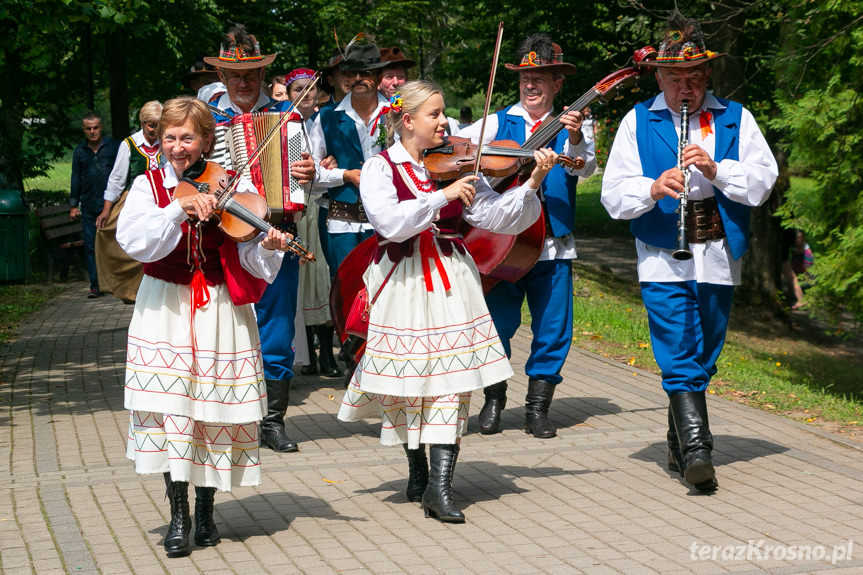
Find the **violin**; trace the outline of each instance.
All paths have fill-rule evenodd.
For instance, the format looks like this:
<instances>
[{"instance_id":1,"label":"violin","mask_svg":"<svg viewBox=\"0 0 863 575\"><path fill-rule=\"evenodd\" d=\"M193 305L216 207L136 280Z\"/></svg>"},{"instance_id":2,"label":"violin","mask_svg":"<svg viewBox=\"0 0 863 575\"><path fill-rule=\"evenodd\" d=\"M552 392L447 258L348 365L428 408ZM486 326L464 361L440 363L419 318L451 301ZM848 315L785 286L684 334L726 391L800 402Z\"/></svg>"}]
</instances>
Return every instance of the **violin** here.
<instances>
[{"instance_id":1,"label":"violin","mask_svg":"<svg viewBox=\"0 0 863 575\"><path fill-rule=\"evenodd\" d=\"M256 236L258 232L267 232L273 227L267 220L271 213L265 197L253 192L238 192L227 172L215 162L206 162L206 166L202 174L195 179L183 177L176 187L174 193L174 198L182 198L198 193L213 194L217 200L217 206L214 213L219 223L219 228L231 239L238 242L247 241ZM317 257L294 239L287 239L287 250L297 255L302 261L315 262Z\"/></svg>"},{"instance_id":2,"label":"violin","mask_svg":"<svg viewBox=\"0 0 863 575\"><path fill-rule=\"evenodd\" d=\"M474 172L479 146L471 143L470 139L456 136L449 136L443 145L424 152L424 164L432 179L439 181L448 181L457 179ZM480 170L486 177L506 178L514 175L530 166L534 159L532 150L522 148L517 142L510 140L495 140L481 147ZM568 156L560 155L555 163L578 170L584 167L585 161L580 157L572 158Z\"/></svg>"}]
</instances>

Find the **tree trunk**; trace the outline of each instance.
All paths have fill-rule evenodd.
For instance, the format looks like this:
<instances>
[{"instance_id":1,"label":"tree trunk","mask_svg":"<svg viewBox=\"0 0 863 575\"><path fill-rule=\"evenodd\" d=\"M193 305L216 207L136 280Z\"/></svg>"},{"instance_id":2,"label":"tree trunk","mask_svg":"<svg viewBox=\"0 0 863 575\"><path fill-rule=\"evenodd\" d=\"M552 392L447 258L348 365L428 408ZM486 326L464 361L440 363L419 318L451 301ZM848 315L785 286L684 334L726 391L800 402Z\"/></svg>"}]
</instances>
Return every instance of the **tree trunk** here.
<instances>
[{"instance_id":1,"label":"tree trunk","mask_svg":"<svg viewBox=\"0 0 863 575\"><path fill-rule=\"evenodd\" d=\"M23 191L22 156L24 129L22 122L21 103L21 83L10 79L20 78L22 73L19 59L14 54L10 57L4 57L0 66L0 77L6 80L0 82L0 101L2 105L0 116L0 126L3 132L0 136L0 188L18 189ZM7 51L6 56L10 55Z\"/></svg>"},{"instance_id":2,"label":"tree trunk","mask_svg":"<svg viewBox=\"0 0 863 575\"><path fill-rule=\"evenodd\" d=\"M129 101L127 85L125 46L124 36L122 28L117 28L107 36L107 44L109 76L110 106L112 136L116 139L121 140L130 134L129 109Z\"/></svg>"},{"instance_id":3,"label":"tree trunk","mask_svg":"<svg viewBox=\"0 0 863 575\"><path fill-rule=\"evenodd\" d=\"M743 260L742 285L738 287L735 297L738 302L757 307L772 315L781 308L778 297L782 258L781 249L781 230L778 219L772 216L779 204L775 199L783 195L788 183L787 166L784 156L777 155L777 160L780 164L780 176L770 200L762 206L751 210L750 247ZM740 49L740 33L745 23L743 14L738 12L725 20L719 11L716 15L718 30L710 39L717 51L728 53L729 57L717 59L713 64L712 83L717 95L740 102L745 105L747 100L746 87L743 83L745 76L743 59L735 56L746 51Z\"/></svg>"}]
</instances>

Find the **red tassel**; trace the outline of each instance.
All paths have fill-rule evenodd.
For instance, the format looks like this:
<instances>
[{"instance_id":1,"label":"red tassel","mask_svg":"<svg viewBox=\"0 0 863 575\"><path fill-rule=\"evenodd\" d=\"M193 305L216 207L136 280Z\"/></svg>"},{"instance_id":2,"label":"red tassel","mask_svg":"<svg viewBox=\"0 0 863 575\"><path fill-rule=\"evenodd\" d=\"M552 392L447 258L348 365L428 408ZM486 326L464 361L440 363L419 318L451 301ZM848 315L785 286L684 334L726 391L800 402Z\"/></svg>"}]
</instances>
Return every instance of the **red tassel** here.
<instances>
[{"instance_id":1,"label":"red tassel","mask_svg":"<svg viewBox=\"0 0 863 575\"><path fill-rule=\"evenodd\" d=\"M210 296L203 271L199 268L194 272L190 285L191 299L190 329L193 359L193 364L196 365L196 357L197 347L194 318L196 309L206 306L210 301Z\"/></svg>"}]
</instances>

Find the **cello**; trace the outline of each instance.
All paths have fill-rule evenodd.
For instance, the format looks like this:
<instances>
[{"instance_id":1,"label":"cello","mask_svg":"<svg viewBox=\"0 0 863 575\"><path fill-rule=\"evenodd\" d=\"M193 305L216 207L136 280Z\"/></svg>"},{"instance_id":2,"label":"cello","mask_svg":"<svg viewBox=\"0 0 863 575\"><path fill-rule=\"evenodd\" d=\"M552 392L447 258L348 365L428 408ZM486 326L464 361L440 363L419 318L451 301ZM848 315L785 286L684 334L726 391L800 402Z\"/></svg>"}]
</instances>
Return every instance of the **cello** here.
<instances>
[{"instance_id":1,"label":"cello","mask_svg":"<svg viewBox=\"0 0 863 575\"><path fill-rule=\"evenodd\" d=\"M534 265L540 256L545 242L545 218L543 214L529 229L516 236L501 234L473 227L462 220L460 231L464 237L465 244L475 261L481 275L483 290L486 294L501 280L515 282L527 273ZM560 120L568 110L582 110L598 101L604 103L624 89L633 86L646 69L638 64L656 56L656 50L648 46L637 50L633 56L634 66L621 69L609 74L554 118L545 120L521 147L521 151L528 153L547 146L564 127ZM489 177L489 185L498 191L503 191L512 185L513 178ZM482 146L486 154L506 155L497 141ZM531 164L527 163L524 168L529 169Z\"/></svg>"}]
</instances>

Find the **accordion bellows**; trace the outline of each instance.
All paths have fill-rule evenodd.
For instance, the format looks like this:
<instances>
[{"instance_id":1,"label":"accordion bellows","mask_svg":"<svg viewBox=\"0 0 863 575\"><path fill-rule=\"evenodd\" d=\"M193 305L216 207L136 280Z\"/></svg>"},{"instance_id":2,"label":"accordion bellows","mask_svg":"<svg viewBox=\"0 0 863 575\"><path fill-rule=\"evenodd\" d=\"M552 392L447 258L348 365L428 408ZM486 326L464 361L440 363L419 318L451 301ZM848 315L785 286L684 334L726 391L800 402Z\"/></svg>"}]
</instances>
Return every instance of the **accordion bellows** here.
<instances>
[{"instance_id":1,"label":"accordion bellows","mask_svg":"<svg viewBox=\"0 0 863 575\"><path fill-rule=\"evenodd\" d=\"M281 129L279 135L273 138L255 162L247 168L243 175L249 177L258 192L266 198L271 214L270 221L275 224L282 223L295 223L300 220L305 209L305 196L309 185L301 185L290 173L290 163L302 159L303 139L302 121L288 121ZM236 170L246 164L248 159L257 149L259 144L278 123L281 117L280 112L254 112L235 116L231 120L227 140L232 163Z\"/></svg>"}]
</instances>

